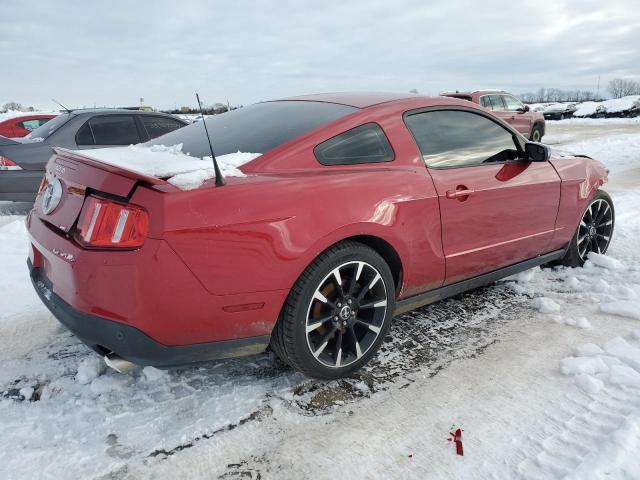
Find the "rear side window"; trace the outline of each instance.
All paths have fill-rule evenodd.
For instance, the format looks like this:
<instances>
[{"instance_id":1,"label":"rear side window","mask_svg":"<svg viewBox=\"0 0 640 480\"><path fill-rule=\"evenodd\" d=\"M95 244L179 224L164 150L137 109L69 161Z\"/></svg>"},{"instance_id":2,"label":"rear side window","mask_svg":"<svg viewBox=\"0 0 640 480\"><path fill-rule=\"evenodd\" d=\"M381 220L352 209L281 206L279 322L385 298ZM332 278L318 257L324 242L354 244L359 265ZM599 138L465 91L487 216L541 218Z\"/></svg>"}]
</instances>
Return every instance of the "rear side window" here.
<instances>
[{"instance_id":1,"label":"rear side window","mask_svg":"<svg viewBox=\"0 0 640 480\"><path fill-rule=\"evenodd\" d=\"M78 146L87 145L125 145L136 144L140 142L138 131L133 116L127 115L111 115L107 116L98 116L91 119L80 128L76 136L76 142Z\"/></svg>"},{"instance_id":2,"label":"rear side window","mask_svg":"<svg viewBox=\"0 0 640 480\"><path fill-rule=\"evenodd\" d=\"M160 116L142 115L141 114L140 119L150 139L153 139L182 127L184 124L174 119Z\"/></svg>"},{"instance_id":3,"label":"rear side window","mask_svg":"<svg viewBox=\"0 0 640 480\"><path fill-rule=\"evenodd\" d=\"M486 108L491 109L492 109L491 101L490 100L488 96L482 96L480 99L481 105Z\"/></svg>"},{"instance_id":4,"label":"rear side window","mask_svg":"<svg viewBox=\"0 0 640 480\"><path fill-rule=\"evenodd\" d=\"M391 162L394 158L394 154L387 138L380 126L374 123L368 123L347 131L324 142L315 147L314 153L319 162L323 165L348 165L368 163Z\"/></svg>"},{"instance_id":5,"label":"rear side window","mask_svg":"<svg viewBox=\"0 0 640 480\"><path fill-rule=\"evenodd\" d=\"M497 163L504 162L518 158L518 152L515 142L513 133L486 117L472 112L452 110L441 110L414 114L406 117L405 122L416 141L426 163L429 168L454 168L474 166L490 163Z\"/></svg>"}]
</instances>

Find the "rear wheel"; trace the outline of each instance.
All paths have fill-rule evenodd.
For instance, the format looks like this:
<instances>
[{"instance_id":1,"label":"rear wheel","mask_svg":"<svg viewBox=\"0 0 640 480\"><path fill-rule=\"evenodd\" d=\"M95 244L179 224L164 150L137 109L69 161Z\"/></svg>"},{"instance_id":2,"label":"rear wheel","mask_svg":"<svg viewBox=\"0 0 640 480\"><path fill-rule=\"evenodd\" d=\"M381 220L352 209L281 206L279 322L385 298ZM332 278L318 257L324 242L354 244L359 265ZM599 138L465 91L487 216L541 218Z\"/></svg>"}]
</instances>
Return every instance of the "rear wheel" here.
<instances>
[{"instance_id":1,"label":"rear wheel","mask_svg":"<svg viewBox=\"0 0 640 480\"><path fill-rule=\"evenodd\" d=\"M600 190L593 198L584 212L582 216L576 232L564 257L560 263L569 266L582 266L587 259L589 252L604 254L607 250L614 230L615 214L612 199L606 192Z\"/></svg>"},{"instance_id":2,"label":"rear wheel","mask_svg":"<svg viewBox=\"0 0 640 480\"><path fill-rule=\"evenodd\" d=\"M530 140L536 142L540 142L542 138L542 127L539 125L534 125L530 136Z\"/></svg>"},{"instance_id":3,"label":"rear wheel","mask_svg":"<svg viewBox=\"0 0 640 480\"><path fill-rule=\"evenodd\" d=\"M286 302L281 316L272 334L271 348L289 365L311 377L329 379L342 377L360 368L376 353L389 327L395 308L395 289L392 274L387 264L374 250L362 244L350 241L341 243L325 251L305 270L292 289Z\"/></svg>"}]
</instances>

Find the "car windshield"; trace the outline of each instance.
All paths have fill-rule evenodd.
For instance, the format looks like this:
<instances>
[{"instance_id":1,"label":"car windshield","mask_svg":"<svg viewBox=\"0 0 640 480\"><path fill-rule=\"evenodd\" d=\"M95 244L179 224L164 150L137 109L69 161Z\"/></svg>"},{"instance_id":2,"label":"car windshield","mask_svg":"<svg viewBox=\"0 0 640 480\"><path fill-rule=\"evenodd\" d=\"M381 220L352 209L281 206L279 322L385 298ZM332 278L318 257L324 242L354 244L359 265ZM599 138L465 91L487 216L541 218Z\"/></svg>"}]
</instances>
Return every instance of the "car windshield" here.
<instances>
[{"instance_id":1,"label":"car windshield","mask_svg":"<svg viewBox=\"0 0 640 480\"><path fill-rule=\"evenodd\" d=\"M61 114L54 118L32 131L25 137L28 139L46 139L52 134L60 127L70 120L73 114L65 113L66 114Z\"/></svg>"},{"instance_id":2,"label":"car windshield","mask_svg":"<svg viewBox=\"0 0 640 480\"><path fill-rule=\"evenodd\" d=\"M216 156L239 152L265 153L313 129L359 110L353 107L330 103L303 101L275 101L255 104L225 113L208 117L206 123ZM182 144L182 151L193 156L202 157L211 155L202 122L197 122L147 142L147 145L162 145L169 146Z\"/></svg>"}]
</instances>

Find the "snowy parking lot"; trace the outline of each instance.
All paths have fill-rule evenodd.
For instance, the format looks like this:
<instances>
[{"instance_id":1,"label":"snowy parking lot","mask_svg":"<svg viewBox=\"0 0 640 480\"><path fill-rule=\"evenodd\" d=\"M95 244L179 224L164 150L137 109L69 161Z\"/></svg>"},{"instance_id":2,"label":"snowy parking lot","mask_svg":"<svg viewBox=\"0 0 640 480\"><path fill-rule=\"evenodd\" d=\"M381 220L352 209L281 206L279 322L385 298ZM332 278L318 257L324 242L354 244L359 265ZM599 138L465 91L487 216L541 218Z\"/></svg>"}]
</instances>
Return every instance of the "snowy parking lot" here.
<instances>
[{"instance_id":1,"label":"snowy parking lot","mask_svg":"<svg viewBox=\"0 0 640 480\"><path fill-rule=\"evenodd\" d=\"M584 268L537 268L498 283L397 317L380 353L368 367L349 379L327 382L310 380L286 367L271 354L165 371L148 367L123 375L104 369L102 360L56 322L39 300L31 286L26 267L27 243L24 221L25 206L0 204L0 478L81 478L110 479L149 478L316 478L452 478L539 479L640 478L640 268L640 118L547 122L546 144L598 158L610 169L609 191L616 207L616 228L608 256L593 255ZM464 456L458 456L448 437L459 426L463 431Z\"/></svg>"}]
</instances>

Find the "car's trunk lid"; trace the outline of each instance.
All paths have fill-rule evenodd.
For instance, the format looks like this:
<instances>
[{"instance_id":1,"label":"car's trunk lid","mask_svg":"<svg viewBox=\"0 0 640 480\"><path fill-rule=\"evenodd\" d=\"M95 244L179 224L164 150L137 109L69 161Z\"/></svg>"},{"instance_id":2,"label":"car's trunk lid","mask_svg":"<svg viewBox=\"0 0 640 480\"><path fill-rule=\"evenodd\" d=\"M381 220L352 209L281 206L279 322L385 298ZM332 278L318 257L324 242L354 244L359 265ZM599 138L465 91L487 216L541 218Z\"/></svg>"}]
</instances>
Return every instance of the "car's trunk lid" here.
<instances>
[{"instance_id":1,"label":"car's trunk lid","mask_svg":"<svg viewBox=\"0 0 640 480\"><path fill-rule=\"evenodd\" d=\"M92 192L122 199L127 199L138 184L161 185L167 183L160 179L93 160L77 152L59 148L54 148L55 153L48 162L46 170L46 177L49 185L42 191L38 193L34 206L34 211L37 216L52 226L66 233L70 231L80 215L86 195ZM61 188L59 194L54 187L56 180L60 182Z\"/></svg>"}]
</instances>

